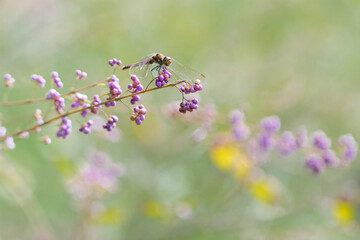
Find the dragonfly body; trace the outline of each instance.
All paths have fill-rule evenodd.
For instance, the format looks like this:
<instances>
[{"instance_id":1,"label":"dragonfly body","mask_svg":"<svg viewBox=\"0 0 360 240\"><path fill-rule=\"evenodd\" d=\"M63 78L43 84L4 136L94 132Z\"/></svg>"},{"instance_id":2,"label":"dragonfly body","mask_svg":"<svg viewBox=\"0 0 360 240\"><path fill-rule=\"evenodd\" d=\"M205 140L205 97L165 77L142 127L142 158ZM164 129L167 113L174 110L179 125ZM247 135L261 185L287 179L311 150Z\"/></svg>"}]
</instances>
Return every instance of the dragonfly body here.
<instances>
[{"instance_id":1,"label":"dragonfly body","mask_svg":"<svg viewBox=\"0 0 360 240\"><path fill-rule=\"evenodd\" d=\"M141 61L122 67L122 70L128 69L134 67L138 67L144 65L150 65L155 63L161 66L168 66L172 63L172 59L171 58L159 53L155 53L157 54L152 54L152 55L147 57Z\"/></svg>"},{"instance_id":2,"label":"dragonfly body","mask_svg":"<svg viewBox=\"0 0 360 240\"><path fill-rule=\"evenodd\" d=\"M173 75L172 79L177 80L183 80L190 83L194 83L198 78L201 82L205 82L205 76L202 74L190 68L183 65L176 60L163 54L159 53L154 53L149 55L145 56L138 62L122 67L122 70L130 69L130 74L133 74L141 78L147 77L150 71L153 79L153 80L158 77L165 68ZM156 72L156 74L153 73Z\"/></svg>"}]
</instances>

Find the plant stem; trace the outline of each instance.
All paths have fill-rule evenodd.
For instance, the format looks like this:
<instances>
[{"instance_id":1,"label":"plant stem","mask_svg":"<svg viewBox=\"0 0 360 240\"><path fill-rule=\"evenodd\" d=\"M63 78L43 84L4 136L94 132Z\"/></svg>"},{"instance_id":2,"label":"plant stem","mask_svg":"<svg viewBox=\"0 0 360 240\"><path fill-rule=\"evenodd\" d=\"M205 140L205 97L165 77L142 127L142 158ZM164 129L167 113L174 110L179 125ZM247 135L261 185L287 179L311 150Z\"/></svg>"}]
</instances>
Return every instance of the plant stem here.
<instances>
[{"instance_id":1,"label":"plant stem","mask_svg":"<svg viewBox=\"0 0 360 240\"><path fill-rule=\"evenodd\" d=\"M29 99L17 101L8 102L4 102L0 103L0 106L12 106L24 104L29 104L42 102L50 100L52 100L53 99L42 98L40 99ZM77 93L77 92L81 92L83 91L94 87L109 80L111 78L106 78L108 79L105 79L95 83L79 89L73 90L70 91L61 95L61 97L62 97Z\"/></svg>"},{"instance_id":2,"label":"plant stem","mask_svg":"<svg viewBox=\"0 0 360 240\"><path fill-rule=\"evenodd\" d=\"M70 115L84 111L84 110L93 108L94 106L88 106L90 107L86 107L69 111L69 112L62 114L61 114L50 119L41 124L37 124L33 126L26 129L20 130L10 134L0 137L0 141L4 141L6 138L11 137L17 136L23 132L28 132L33 131L38 128L51 123L57 120ZM148 89L135 93L130 94L105 101L97 105L96 106L104 105L109 102L115 101L119 101L123 99L131 97L135 95L138 95L152 91L169 87L173 87L185 82L183 79L182 81L178 81L164 86L159 88L159 87ZM93 85L89 85L86 89L91 86ZM99 81L97 84L100 83ZM84 90L85 88L81 89Z\"/></svg>"}]
</instances>

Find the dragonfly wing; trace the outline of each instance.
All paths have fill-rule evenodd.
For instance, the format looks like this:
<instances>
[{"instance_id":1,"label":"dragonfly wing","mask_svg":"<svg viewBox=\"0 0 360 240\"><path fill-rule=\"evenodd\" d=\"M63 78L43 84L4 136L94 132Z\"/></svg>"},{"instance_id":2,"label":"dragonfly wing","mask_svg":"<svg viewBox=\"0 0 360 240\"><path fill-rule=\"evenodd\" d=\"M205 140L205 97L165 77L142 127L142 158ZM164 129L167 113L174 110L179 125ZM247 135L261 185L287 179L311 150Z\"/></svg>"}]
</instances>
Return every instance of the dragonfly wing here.
<instances>
[{"instance_id":1,"label":"dragonfly wing","mask_svg":"<svg viewBox=\"0 0 360 240\"><path fill-rule=\"evenodd\" d=\"M144 78L148 75L149 65L144 62L140 62L136 64L134 64L130 67L129 72L131 75L135 75L140 78Z\"/></svg>"},{"instance_id":2,"label":"dragonfly wing","mask_svg":"<svg viewBox=\"0 0 360 240\"><path fill-rule=\"evenodd\" d=\"M139 62L135 63L130 67L129 72L131 75L135 75L140 78L146 78L148 74L149 68L149 66L151 65L147 64L150 58L157 53L151 53L153 54L146 55L141 58Z\"/></svg>"},{"instance_id":3,"label":"dragonfly wing","mask_svg":"<svg viewBox=\"0 0 360 240\"><path fill-rule=\"evenodd\" d=\"M193 84L195 80L198 79L200 80L202 84L205 84L206 83L206 79L205 75L201 74L201 73L182 64L178 61L172 58L172 62L168 68L175 80L184 80L191 81Z\"/></svg>"}]
</instances>

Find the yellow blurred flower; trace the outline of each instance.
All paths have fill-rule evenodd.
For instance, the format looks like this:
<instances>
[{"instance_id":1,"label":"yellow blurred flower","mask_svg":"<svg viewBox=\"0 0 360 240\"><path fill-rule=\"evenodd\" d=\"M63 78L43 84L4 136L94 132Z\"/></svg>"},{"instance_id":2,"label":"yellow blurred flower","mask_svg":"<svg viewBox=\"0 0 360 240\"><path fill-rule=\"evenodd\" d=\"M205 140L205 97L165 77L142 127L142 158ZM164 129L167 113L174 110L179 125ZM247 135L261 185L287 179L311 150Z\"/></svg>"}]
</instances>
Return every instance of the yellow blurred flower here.
<instances>
[{"instance_id":1,"label":"yellow blurred flower","mask_svg":"<svg viewBox=\"0 0 360 240\"><path fill-rule=\"evenodd\" d=\"M53 162L54 167L59 171L62 176L66 178L74 175L76 171L76 166L73 161L63 156L59 157L57 157Z\"/></svg>"},{"instance_id":2,"label":"yellow blurred flower","mask_svg":"<svg viewBox=\"0 0 360 240\"><path fill-rule=\"evenodd\" d=\"M334 217L338 223L344 225L344 224L348 224L354 221L356 213L356 208L354 203L348 200L343 199L339 199L334 203L332 211Z\"/></svg>"},{"instance_id":3,"label":"yellow blurred flower","mask_svg":"<svg viewBox=\"0 0 360 240\"><path fill-rule=\"evenodd\" d=\"M262 177L254 180L249 183L249 191L252 196L257 200L262 203L269 204L269 205L274 204L279 197L281 192L280 184L276 179L268 177Z\"/></svg>"},{"instance_id":4,"label":"yellow blurred flower","mask_svg":"<svg viewBox=\"0 0 360 240\"><path fill-rule=\"evenodd\" d=\"M243 179L250 173L251 169L251 162L249 158L245 152L244 152L238 147L233 144L227 144L225 145L217 145L212 148L210 152L210 156L212 159L216 167L223 171L233 172L235 177Z\"/></svg>"},{"instance_id":5,"label":"yellow blurred flower","mask_svg":"<svg viewBox=\"0 0 360 240\"><path fill-rule=\"evenodd\" d=\"M123 218L123 214L121 210L116 208L108 208L101 211L94 216L93 220L96 224L101 225L115 225L119 224L122 220Z\"/></svg>"},{"instance_id":6,"label":"yellow blurred flower","mask_svg":"<svg viewBox=\"0 0 360 240\"><path fill-rule=\"evenodd\" d=\"M166 207L161 204L155 201L149 201L145 203L144 206L143 210L145 215L148 217L153 218L161 218L165 216L166 212Z\"/></svg>"}]
</instances>

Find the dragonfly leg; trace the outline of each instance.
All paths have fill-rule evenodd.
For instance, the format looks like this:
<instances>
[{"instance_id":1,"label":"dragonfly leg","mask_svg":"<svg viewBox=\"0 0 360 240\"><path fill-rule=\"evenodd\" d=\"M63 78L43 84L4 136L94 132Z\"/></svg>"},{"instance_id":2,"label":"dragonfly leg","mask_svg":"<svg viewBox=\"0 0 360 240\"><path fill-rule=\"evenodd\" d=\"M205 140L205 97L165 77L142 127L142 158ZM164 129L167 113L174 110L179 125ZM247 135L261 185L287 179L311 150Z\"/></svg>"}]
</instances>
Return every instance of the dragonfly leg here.
<instances>
[{"instance_id":1,"label":"dragonfly leg","mask_svg":"<svg viewBox=\"0 0 360 240\"><path fill-rule=\"evenodd\" d=\"M147 86L146 85L145 91L148 89L151 84L157 77L156 77L152 79Z\"/></svg>"},{"instance_id":2,"label":"dragonfly leg","mask_svg":"<svg viewBox=\"0 0 360 240\"><path fill-rule=\"evenodd\" d=\"M156 71L158 76L161 69L161 65L157 65L157 66L151 69L151 73L153 78L157 77L155 75L154 77L153 71Z\"/></svg>"},{"instance_id":3,"label":"dragonfly leg","mask_svg":"<svg viewBox=\"0 0 360 240\"><path fill-rule=\"evenodd\" d=\"M153 78L146 87L145 90L149 89L148 88L155 79L157 79L157 76L154 76L154 71L156 71L159 76L159 72L161 71L162 65L157 65L157 66L151 69L151 74Z\"/></svg>"}]
</instances>

